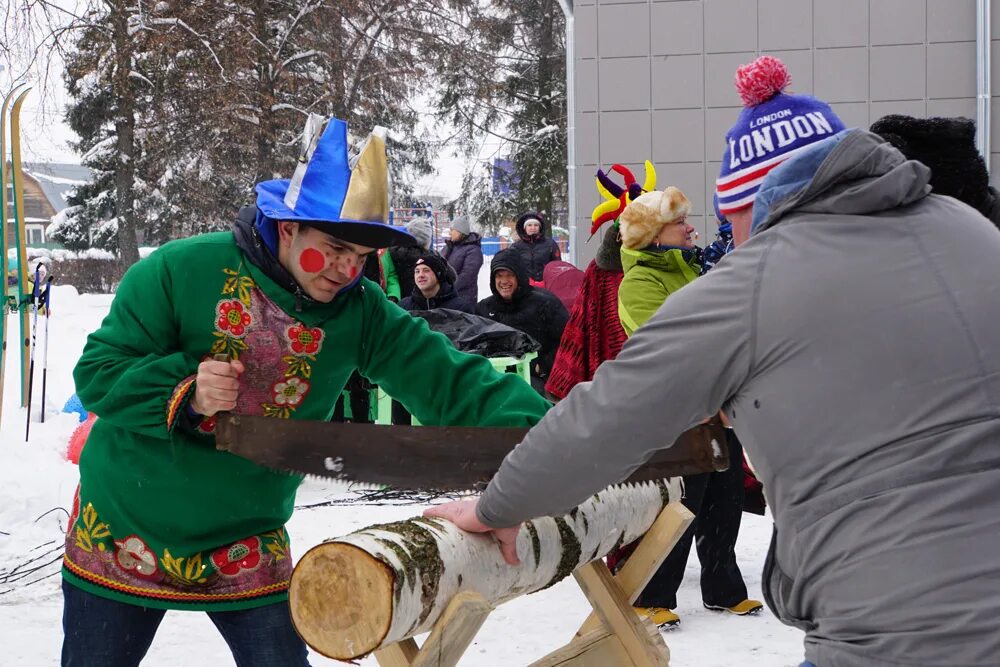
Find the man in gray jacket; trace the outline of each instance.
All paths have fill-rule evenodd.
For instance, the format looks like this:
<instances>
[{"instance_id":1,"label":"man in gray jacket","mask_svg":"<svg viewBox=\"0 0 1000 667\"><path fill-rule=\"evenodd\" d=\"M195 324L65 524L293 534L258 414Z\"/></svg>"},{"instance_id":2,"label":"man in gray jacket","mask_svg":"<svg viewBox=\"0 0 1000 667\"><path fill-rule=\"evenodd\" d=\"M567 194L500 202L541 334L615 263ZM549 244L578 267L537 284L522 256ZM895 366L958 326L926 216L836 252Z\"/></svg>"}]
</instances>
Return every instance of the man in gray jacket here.
<instances>
[{"instance_id":1,"label":"man in gray jacket","mask_svg":"<svg viewBox=\"0 0 1000 667\"><path fill-rule=\"evenodd\" d=\"M930 194L929 170L865 130L849 130L803 149L765 177L751 208L730 215L737 241L749 239L708 274L678 292L628 341L618 359L601 366L591 383L581 383L540 422L506 460L480 500L432 509L470 531L494 530L509 561L514 561L513 527L532 517L562 514L602 488L625 478L656 450L722 408L763 480L776 527L762 582L768 605L782 621L805 630L805 657L819 667L983 667L997 664L1000 654L1000 319L999 232L984 216L955 199Z\"/></svg>"}]
</instances>

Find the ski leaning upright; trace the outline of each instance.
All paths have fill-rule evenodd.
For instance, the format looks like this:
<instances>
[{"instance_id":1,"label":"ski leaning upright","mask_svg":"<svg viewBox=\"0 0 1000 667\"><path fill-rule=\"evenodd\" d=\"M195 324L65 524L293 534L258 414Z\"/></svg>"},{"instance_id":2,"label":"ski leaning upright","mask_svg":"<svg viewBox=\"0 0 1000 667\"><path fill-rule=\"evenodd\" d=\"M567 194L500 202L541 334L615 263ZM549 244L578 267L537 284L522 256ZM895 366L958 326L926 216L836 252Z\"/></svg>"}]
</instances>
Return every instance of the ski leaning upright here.
<instances>
[{"instance_id":1,"label":"ski leaning upright","mask_svg":"<svg viewBox=\"0 0 1000 667\"><path fill-rule=\"evenodd\" d=\"M16 300L11 304L8 295L7 265L8 261L8 210L9 204L7 196L8 172L7 167L7 147L6 143L8 111L12 102L19 97L23 86L17 85L4 97L0 111L0 265L2 280L0 284L0 422L2 418L4 381L7 352L7 313L16 309Z\"/></svg>"},{"instance_id":2,"label":"ski leaning upright","mask_svg":"<svg viewBox=\"0 0 1000 667\"><path fill-rule=\"evenodd\" d=\"M14 100L10 116L11 156L11 177L14 193L14 214L16 225L17 269L17 305L20 315L20 333L21 347L20 351L21 407L27 407L28 393L30 342L29 317L28 306L30 298L26 249L26 237L24 207L24 187L22 173L20 130L20 113L23 102L32 88L28 87L20 90Z\"/></svg>"}]
</instances>

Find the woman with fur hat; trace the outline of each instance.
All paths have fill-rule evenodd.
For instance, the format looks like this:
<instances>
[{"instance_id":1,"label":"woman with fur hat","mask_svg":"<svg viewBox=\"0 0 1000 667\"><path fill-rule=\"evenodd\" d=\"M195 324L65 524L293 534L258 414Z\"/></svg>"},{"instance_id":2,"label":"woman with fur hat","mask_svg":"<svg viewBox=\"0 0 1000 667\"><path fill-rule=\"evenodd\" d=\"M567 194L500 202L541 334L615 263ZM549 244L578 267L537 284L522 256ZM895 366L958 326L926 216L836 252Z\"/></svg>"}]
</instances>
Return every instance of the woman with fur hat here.
<instances>
[{"instance_id":1,"label":"woman with fur hat","mask_svg":"<svg viewBox=\"0 0 1000 667\"><path fill-rule=\"evenodd\" d=\"M684 505L697 517L634 603L636 607L660 627L677 625L681 619L672 610L677 606L676 593L682 580L692 541L697 532L697 549L702 566L701 585L703 602L706 607L742 615L758 611L763 607L759 601L747 599L747 590L736 561L735 550L743 506L743 476L741 467L734 465L728 471L686 476ZM646 192L630 203L619 217L622 240L621 257L625 275L619 290L619 313L623 327L629 336L649 319L671 295L696 279L702 271L700 250L693 243L694 228L686 221L691 204L679 188L669 187L662 191ZM733 462L741 460L742 451L737 442L730 438L729 446Z\"/></svg>"},{"instance_id":2,"label":"woman with fur hat","mask_svg":"<svg viewBox=\"0 0 1000 667\"><path fill-rule=\"evenodd\" d=\"M690 203L685 195L676 187L669 187L665 190L644 193L627 206L619 219L622 241L621 255L624 277L618 293L619 315L623 327L629 336L656 312L668 296L700 275L699 252L691 239L695 229L687 221Z\"/></svg>"}]
</instances>

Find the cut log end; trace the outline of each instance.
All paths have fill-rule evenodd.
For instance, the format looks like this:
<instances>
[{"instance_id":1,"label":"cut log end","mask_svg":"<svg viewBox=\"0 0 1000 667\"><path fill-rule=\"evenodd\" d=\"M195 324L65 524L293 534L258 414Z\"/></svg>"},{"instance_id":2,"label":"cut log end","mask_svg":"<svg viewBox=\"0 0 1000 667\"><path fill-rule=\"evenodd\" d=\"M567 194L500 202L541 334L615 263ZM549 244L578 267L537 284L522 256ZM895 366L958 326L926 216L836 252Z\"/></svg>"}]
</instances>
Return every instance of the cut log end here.
<instances>
[{"instance_id":1,"label":"cut log end","mask_svg":"<svg viewBox=\"0 0 1000 667\"><path fill-rule=\"evenodd\" d=\"M324 656L340 660L353 659L366 655L379 647L387 635L392 621L394 574L388 566L360 548L345 543L327 542L312 548L301 558L292 575L289 591L289 602L293 624L298 633L309 646Z\"/></svg>"}]
</instances>

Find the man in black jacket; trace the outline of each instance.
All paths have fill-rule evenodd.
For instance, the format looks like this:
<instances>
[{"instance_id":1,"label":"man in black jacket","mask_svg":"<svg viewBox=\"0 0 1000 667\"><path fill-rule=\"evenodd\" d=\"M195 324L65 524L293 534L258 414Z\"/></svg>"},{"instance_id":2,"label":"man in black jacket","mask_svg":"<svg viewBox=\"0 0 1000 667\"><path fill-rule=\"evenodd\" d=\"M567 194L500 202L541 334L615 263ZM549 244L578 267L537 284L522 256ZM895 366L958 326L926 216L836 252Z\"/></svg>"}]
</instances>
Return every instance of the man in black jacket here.
<instances>
[{"instance_id":1,"label":"man in black jacket","mask_svg":"<svg viewBox=\"0 0 1000 667\"><path fill-rule=\"evenodd\" d=\"M448 264L440 255L428 253L417 258L413 273L414 287L412 293L403 299L400 305L406 310L431 310L437 308L445 308L470 313L474 312L475 304L456 292L451 274L448 269Z\"/></svg>"},{"instance_id":2,"label":"man in black jacket","mask_svg":"<svg viewBox=\"0 0 1000 667\"><path fill-rule=\"evenodd\" d=\"M542 394L545 380L551 369L562 334L568 320L568 313L562 302L554 295L546 290L530 285L528 274L515 249L509 248L496 254L491 263L491 278L490 285L493 295L482 300L476 307L476 314L496 321L527 333L541 345L538 357L531 367L532 385Z\"/></svg>"}]
</instances>

